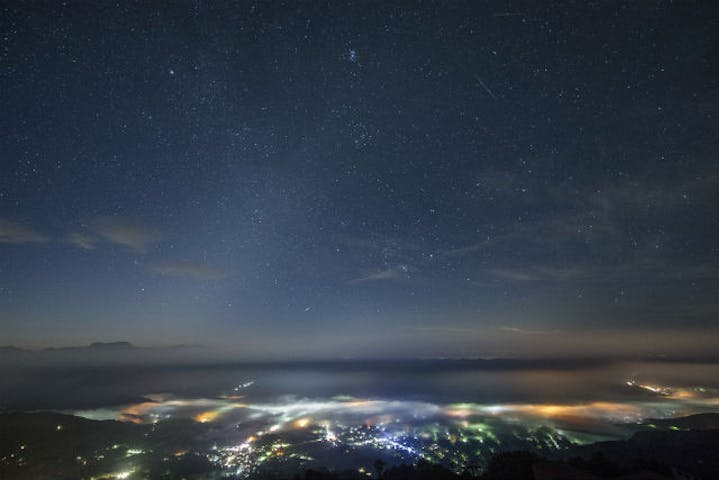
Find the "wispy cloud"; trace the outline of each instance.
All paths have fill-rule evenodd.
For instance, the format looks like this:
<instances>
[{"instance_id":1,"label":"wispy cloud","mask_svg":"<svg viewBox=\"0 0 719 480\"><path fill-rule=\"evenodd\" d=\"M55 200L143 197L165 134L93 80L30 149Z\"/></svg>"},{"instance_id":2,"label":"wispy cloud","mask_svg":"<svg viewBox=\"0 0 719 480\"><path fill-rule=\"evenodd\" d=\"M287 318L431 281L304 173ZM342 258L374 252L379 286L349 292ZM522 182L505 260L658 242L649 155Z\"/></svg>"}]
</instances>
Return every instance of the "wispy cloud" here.
<instances>
[{"instance_id":1,"label":"wispy cloud","mask_svg":"<svg viewBox=\"0 0 719 480\"><path fill-rule=\"evenodd\" d=\"M535 282L539 281L546 282L557 282L576 281L593 279L597 280L606 278L613 270L603 267L588 265L575 265L568 267L556 267L538 264L540 265L531 265L521 268L508 268L494 269L487 271L491 276L499 279L520 282ZM616 276L612 274L612 279Z\"/></svg>"},{"instance_id":2,"label":"wispy cloud","mask_svg":"<svg viewBox=\"0 0 719 480\"><path fill-rule=\"evenodd\" d=\"M49 238L33 229L27 226L14 222L2 219L0 219L0 243L15 244L38 243L49 241Z\"/></svg>"},{"instance_id":3,"label":"wispy cloud","mask_svg":"<svg viewBox=\"0 0 719 480\"><path fill-rule=\"evenodd\" d=\"M522 335L549 335L559 333L560 331L555 329L551 330L532 329L528 329L516 327L508 326L503 326L499 329L505 332Z\"/></svg>"},{"instance_id":4,"label":"wispy cloud","mask_svg":"<svg viewBox=\"0 0 719 480\"><path fill-rule=\"evenodd\" d=\"M477 329L472 328L460 327L415 327L415 331L431 333L440 333L463 334L470 334L477 333Z\"/></svg>"},{"instance_id":5,"label":"wispy cloud","mask_svg":"<svg viewBox=\"0 0 719 480\"><path fill-rule=\"evenodd\" d=\"M151 268L152 271L159 274L169 276L188 277L203 280L211 280L224 278L228 275L224 270L206 265L188 261L175 261L156 265Z\"/></svg>"},{"instance_id":6,"label":"wispy cloud","mask_svg":"<svg viewBox=\"0 0 719 480\"><path fill-rule=\"evenodd\" d=\"M575 250L580 246L595 256L613 258L630 255L645 244L653 247L658 243L666 243L673 230L668 226L659 233L652 226L659 222L667 225L678 224L677 231L688 228L687 223L700 212L709 215L716 215L715 191L719 186L719 174L673 178L671 182L647 178L631 180L627 179L616 179L592 186L578 186L568 183L552 187L535 185L522 195L516 193L521 183L513 174L489 171L484 173L478 184L490 196L498 198L500 194L504 194L503 200L516 208L523 207L528 197L539 203L547 203L554 206L545 213L526 218L519 222L507 223L483 234L474 241L438 252L438 257L455 258L499 252L549 248L556 250L564 247ZM692 213L685 217L682 212Z\"/></svg>"},{"instance_id":7,"label":"wispy cloud","mask_svg":"<svg viewBox=\"0 0 719 480\"><path fill-rule=\"evenodd\" d=\"M79 248L90 250L95 248L98 241L97 237L85 233L79 232L73 232L66 235L65 239L66 243L70 244Z\"/></svg>"},{"instance_id":8,"label":"wispy cloud","mask_svg":"<svg viewBox=\"0 0 719 480\"><path fill-rule=\"evenodd\" d=\"M409 280L411 272L415 269L405 264L398 266L371 272L351 280L350 283L374 282L377 281L388 281Z\"/></svg>"},{"instance_id":9,"label":"wispy cloud","mask_svg":"<svg viewBox=\"0 0 719 480\"><path fill-rule=\"evenodd\" d=\"M138 252L145 252L151 244L157 241L160 236L159 230L155 227L122 217L102 217L95 222L92 227L94 232L105 240L115 244L120 245Z\"/></svg>"},{"instance_id":10,"label":"wispy cloud","mask_svg":"<svg viewBox=\"0 0 719 480\"><path fill-rule=\"evenodd\" d=\"M701 323L714 324L716 319L719 318L719 303L713 302L711 298L704 302L688 302L686 303L656 304L644 309L639 315L646 318L653 319L667 319L671 320L680 318L688 322L695 321Z\"/></svg>"},{"instance_id":11,"label":"wispy cloud","mask_svg":"<svg viewBox=\"0 0 719 480\"><path fill-rule=\"evenodd\" d=\"M461 257L473 254L480 251L484 248L487 247L490 242L488 240L484 240L473 244L462 247L446 250L440 253L441 256L450 257Z\"/></svg>"},{"instance_id":12,"label":"wispy cloud","mask_svg":"<svg viewBox=\"0 0 719 480\"><path fill-rule=\"evenodd\" d=\"M504 280L508 280L522 282L530 282L535 281L540 279L536 274L523 270L496 269L489 272L494 277Z\"/></svg>"},{"instance_id":13,"label":"wispy cloud","mask_svg":"<svg viewBox=\"0 0 719 480\"><path fill-rule=\"evenodd\" d=\"M622 264L575 263L567 266L557 267L543 263L538 263L491 269L485 271L492 279L521 283L540 282L550 284L570 283L588 285L627 285L664 283L668 281L683 282L715 281L719 280L719 268L708 265L672 260L665 260L639 255Z\"/></svg>"}]
</instances>

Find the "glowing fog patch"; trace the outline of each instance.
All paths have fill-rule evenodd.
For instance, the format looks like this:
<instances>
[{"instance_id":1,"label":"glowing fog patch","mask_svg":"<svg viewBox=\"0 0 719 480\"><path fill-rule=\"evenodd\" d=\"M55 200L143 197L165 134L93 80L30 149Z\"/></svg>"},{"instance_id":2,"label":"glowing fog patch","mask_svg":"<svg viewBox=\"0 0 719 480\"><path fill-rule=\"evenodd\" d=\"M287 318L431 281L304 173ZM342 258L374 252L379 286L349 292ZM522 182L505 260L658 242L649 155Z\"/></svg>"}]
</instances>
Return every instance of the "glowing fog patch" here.
<instances>
[{"instance_id":1,"label":"glowing fog patch","mask_svg":"<svg viewBox=\"0 0 719 480\"><path fill-rule=\"evenodd\" d=\"M241 404L236 395L194 399L176 398L165 395L151 397L151 401L128 405L114 411L116 419L140 423L155 423L166 418L188 418L200 423L214 423L218 426L207 430L213 448L200 453L227 475L247 478L270 462L287 460L312 461L314 452L325 452L321 449L343 447L349 453L357 449L383 451L394 458L409 462L422 458L433 462L448 463L459 469L468 462L485 462L490 454L511 445L526 449L560 450L573 445L619 437L630 431L626 424L643 422L646 418L674 417L715 409L719 399L716 391L698 388L676 388L628 381L626 387L643 393L634 401L591 401L568 403L521 403L483 404L470 402L443 404L430 402L356 398L340 395L327 399L288 399L272 402L253 402L244 397ZM91 415L92 411L75 413Z\"/></svg>"},{"instance_id":2,"label":"glowing fog patch","mask_svg":"<svg viewBox=\"0 0 719 480\"><path fill-rule=\"evenodd\" d=\"M128 405L117 410L79 411L72 413L89 418L109 418L138 423L153 423L172 417L191 418L200 423L217 422L226 416L239 427L246 422L257 422L266 424L258 433L306 429L314 424L327 425L326 420L341 421L348 425L370 426L392 424L397 422L408 423L428 422L434 420L440 423L457 422L475 425L483 418L495 418L508 420L533 419L554 425L583 419L591 421L627 423L640 422L647 418L687 415L715 408L719 403L716 392L701 388L679 388L635 382L626 381L626 387L644 390L655 395L656 399L629 401L592 401L568 404L550 403L517 403L495 404L460 403L444 405L428 402L355 398L342 396L326 400L298 399L269 403L239 403L236 396L213 398L182 399L161 395L150 396L151 401Z\"/></svg>"}]
</instances>

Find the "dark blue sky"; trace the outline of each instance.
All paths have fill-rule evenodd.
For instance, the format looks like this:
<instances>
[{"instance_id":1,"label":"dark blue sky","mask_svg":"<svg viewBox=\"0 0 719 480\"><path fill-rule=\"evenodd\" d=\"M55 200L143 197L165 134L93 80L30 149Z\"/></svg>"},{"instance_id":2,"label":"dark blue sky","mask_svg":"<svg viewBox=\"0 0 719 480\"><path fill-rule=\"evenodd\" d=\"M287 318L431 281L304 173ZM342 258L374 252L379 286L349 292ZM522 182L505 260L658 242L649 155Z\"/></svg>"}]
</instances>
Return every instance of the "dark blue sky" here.
<instances>
[{"instance_id":1,"label":"dark blue sky","mask_svg":"<svg viewBox=\"0 0 719 480\"><path fill-rule=\"evenodd\" d=\"M719 12L713 2L265 2L232 4L196 1L167 4L87 2L4 3L0 12L0 341L36 347L122 339L145 345L184 343L231 346L243 356L368 356L710 353L719 347L719 246L718 206Z\"/></svg>"}]
</instances>

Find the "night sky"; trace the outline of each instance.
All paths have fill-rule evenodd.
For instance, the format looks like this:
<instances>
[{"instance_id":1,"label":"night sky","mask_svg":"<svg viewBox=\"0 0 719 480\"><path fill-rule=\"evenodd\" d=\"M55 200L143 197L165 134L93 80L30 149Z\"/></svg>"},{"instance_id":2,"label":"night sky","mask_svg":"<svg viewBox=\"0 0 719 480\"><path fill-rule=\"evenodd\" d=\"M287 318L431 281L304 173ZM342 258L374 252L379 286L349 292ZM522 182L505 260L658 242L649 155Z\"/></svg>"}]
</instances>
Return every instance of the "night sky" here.
<instances>
[{"instance_id":1,"label":"night sky","mask_svg":"<svg viewBox=\"0 0 719 480\"><path fill-rule=\"evenodd\" d=\"M286 2L229 3L198 0L194 2L4 2L0 8L0 343L39 348L120 339L147 346L189 343L232 350L239 357L324 357L606 355L702 355L719 351L719 11L715 2Z\"/></svg>"}]
</instances>

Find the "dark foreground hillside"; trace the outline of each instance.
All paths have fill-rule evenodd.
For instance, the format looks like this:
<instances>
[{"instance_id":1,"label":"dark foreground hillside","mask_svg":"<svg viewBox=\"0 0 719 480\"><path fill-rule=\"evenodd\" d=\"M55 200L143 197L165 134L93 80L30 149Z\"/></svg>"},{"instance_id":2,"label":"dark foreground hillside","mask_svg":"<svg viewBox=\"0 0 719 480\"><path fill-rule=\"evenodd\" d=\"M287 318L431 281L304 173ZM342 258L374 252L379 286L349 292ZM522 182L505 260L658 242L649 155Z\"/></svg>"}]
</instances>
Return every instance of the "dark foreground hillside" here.
<instances>
[{"instance_id":1,"label":"dark foreground hillside","mask_svg":"<svg viewBox=\"0 0 719 480\"><path fill-rule=\"evenodd\" d=\"M627 440L620 441L602 442L580 447L575 447L565 454L565 458L573 458L573 464L596 472L605 476L632 469L638 466L653 466L657 470L662 470L662 466L669 467L669 471L685 472L695 477L708 480L719 478L719 428L710 430L666 431L648 431L638 432Z\"/></svg>"}]
</instances>

